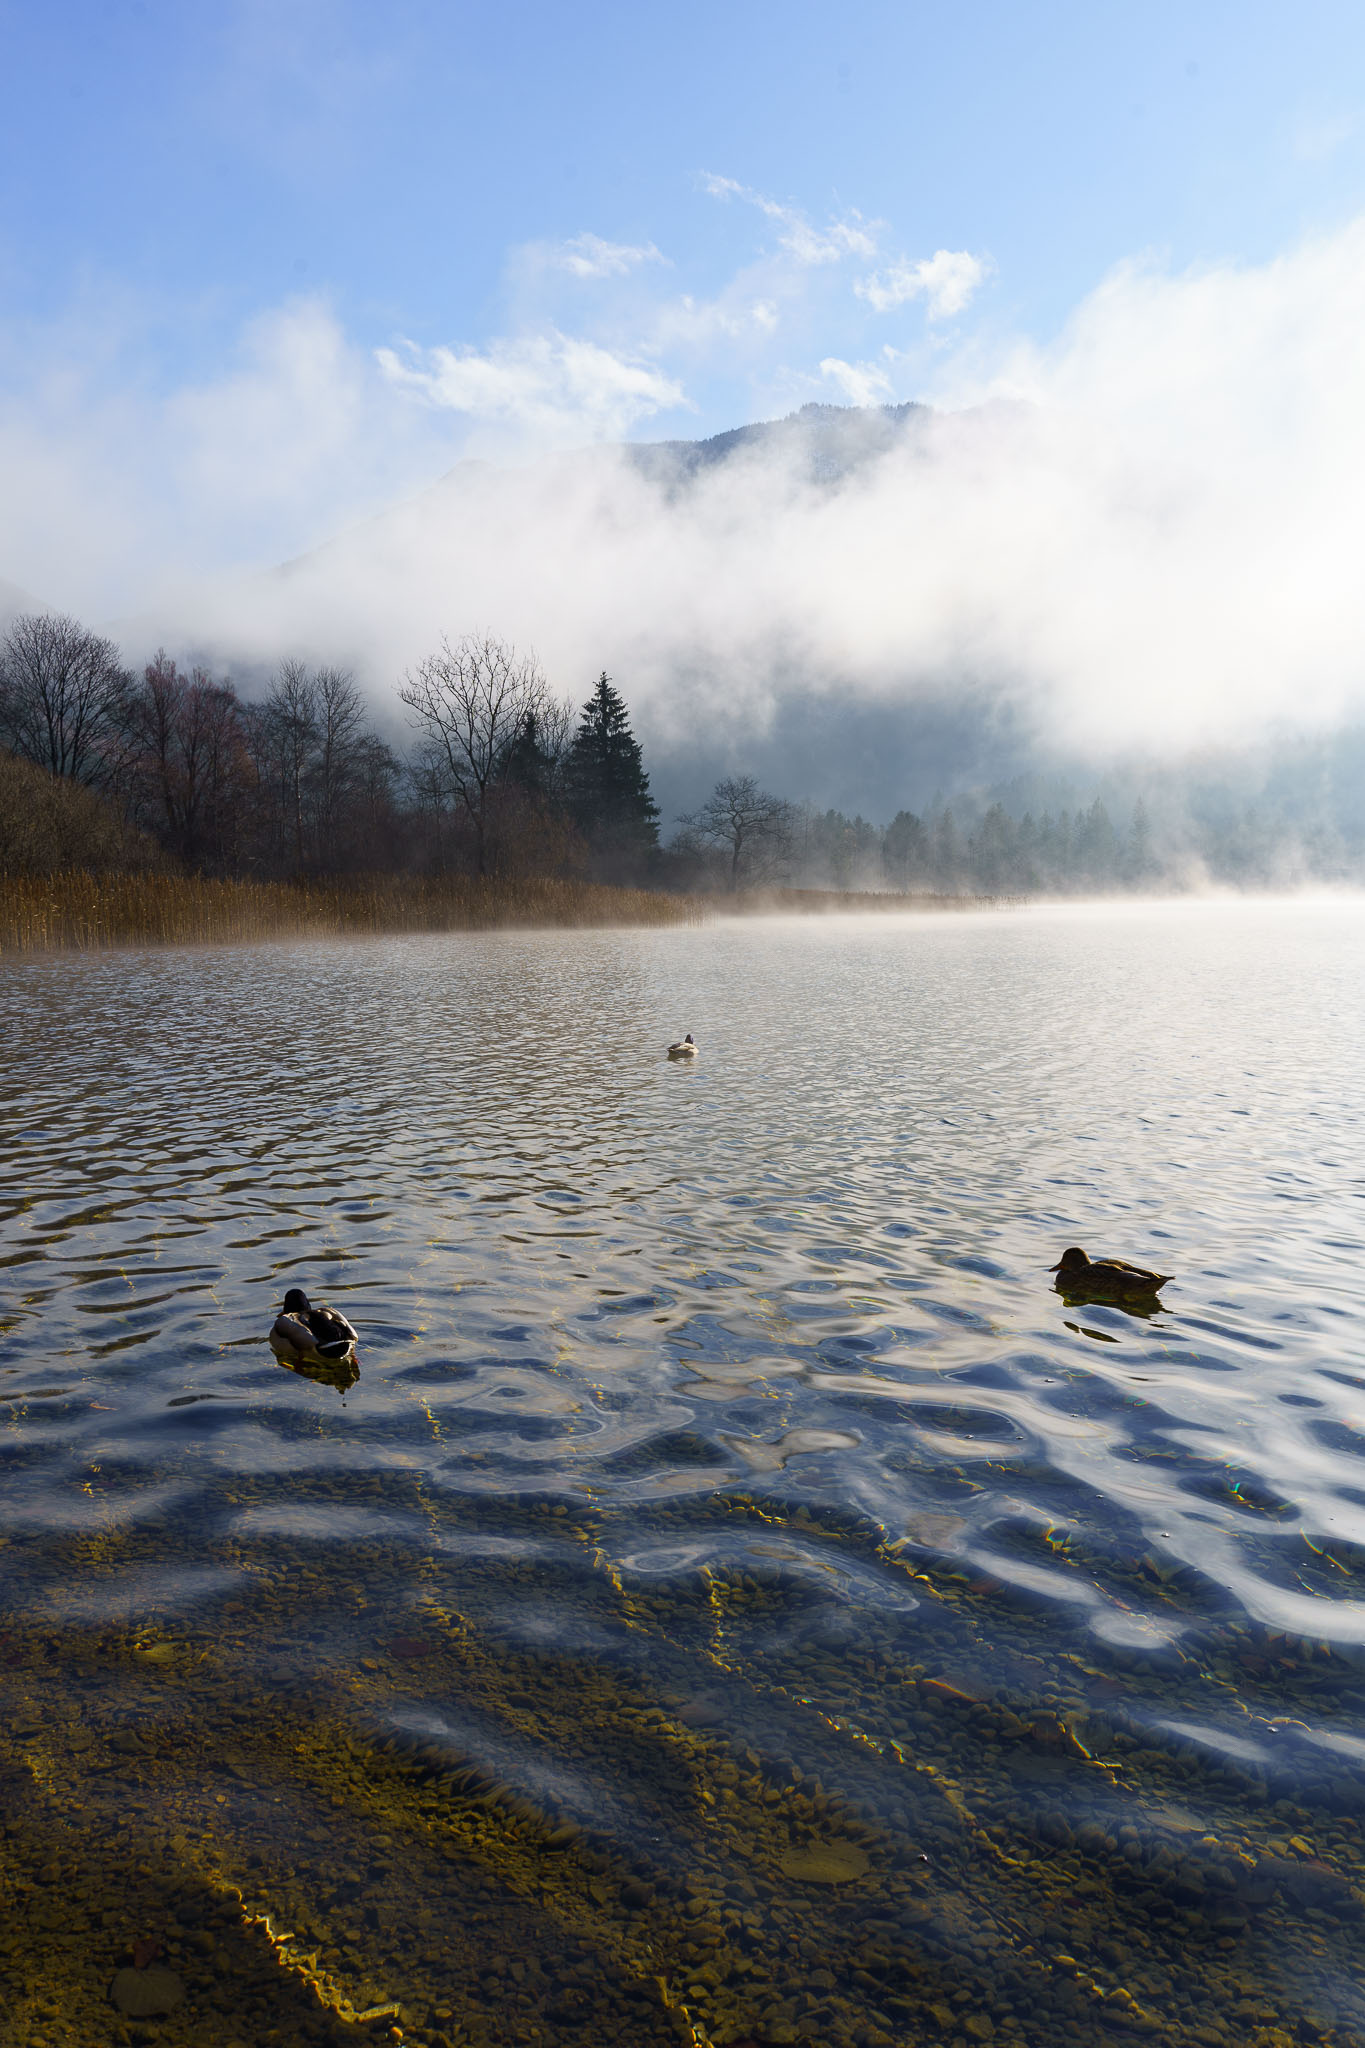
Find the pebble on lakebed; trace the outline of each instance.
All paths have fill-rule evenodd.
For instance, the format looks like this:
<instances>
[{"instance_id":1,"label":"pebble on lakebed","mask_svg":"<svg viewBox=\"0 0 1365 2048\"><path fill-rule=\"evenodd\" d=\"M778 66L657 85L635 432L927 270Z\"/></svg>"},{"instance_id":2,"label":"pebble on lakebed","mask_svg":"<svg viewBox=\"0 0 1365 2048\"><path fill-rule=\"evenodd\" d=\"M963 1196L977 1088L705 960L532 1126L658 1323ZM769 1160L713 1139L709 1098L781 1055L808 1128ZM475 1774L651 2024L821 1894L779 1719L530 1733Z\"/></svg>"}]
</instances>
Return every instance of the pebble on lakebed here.
<instances>
[{"instance_id":1,"label":"pebble on lakebed","mask_svg":"<svg viewBox=\"0 0 1365 2048\"><path fill-rule=\"evenodd\" d=\"M112 1980L109 1993L111 2000L125 2016L136 2018L152 2017L170 2012L183 1998L183 1986L179 1977L171 1970L153 1965L146 1968L126 1967L119 1970Z\"/></svg>"},{"instance_id":2,"label":"pebble on lakebed","mask_svg":"<svg viewBox=\"0 0 1365 2048\"><path fill-rule=\"evenodd\" d=\"M855 1845L847 1842L811 1843L802 1848L790 1850L781 1857L779 1868L787 1878L810 1883L837 1884L852 1881L865 1875L869 1867L868 1855Z\"/></svg>"}]
</instances>

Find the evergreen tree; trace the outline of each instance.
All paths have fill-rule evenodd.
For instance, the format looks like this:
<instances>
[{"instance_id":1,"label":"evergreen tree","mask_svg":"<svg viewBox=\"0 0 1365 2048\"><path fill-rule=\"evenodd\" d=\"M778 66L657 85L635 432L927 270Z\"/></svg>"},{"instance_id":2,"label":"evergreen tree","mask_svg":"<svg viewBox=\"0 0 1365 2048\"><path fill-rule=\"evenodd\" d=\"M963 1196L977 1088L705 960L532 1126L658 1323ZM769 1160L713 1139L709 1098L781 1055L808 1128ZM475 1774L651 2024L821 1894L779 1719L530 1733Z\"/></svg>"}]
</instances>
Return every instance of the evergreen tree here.
<instances>
[{"instance_id":1,"label":"evergreen tree","mask_svg":"<svg viewBox=\"0 0 1365 2048\"><path fill-rule=\"evenodd\" d=\"M543 721L534 709L529 711L505 753L500 768L500 777L503 782L520 789L530 796L544 798L551 794L555 768L553 749L546 745L542 731Z\"/></svg>"},{"instance_id":2,"label":"evergreen tree","mask_svg":"<svg viewBox=\"0 0 1365 2048\"><path fill-rule=\"evenodd\" d=\"M978 885L990 893L1006 889L1011 880L1017 849L1017 829L1000 803L996 801L987 811L969 840L968 851L972 874Z\"/></svg>"},{"instance_id":3,"label":"evergreen tree","mask_svg":"<svg viewBox=\"0 0 1365 2048\"><path fill-rule=\"evenodd\" d=\"M584 707L569 758L567 780L568 806L598 865L614 872L641 866L658 847L658 808L652 799L639 745L631 732L626 706L604 671Z\"/></svg>"},{"instance_id":4,"label":"evergreen tree","mask_svg":"<svg viewBox=\"0 0 1365 2048\"><path fill-rule=\"evenodd\" d=\"M1129 836L1126 872L1130 880L1140 881L1150 876L1155 870L1156 864L1153 858L1149 815L1143 801L1139 796L1134 806Z\"/></svg>"},{"instance_id":5,"label":"evergreen tree","mask_svg":"<svg viewBox=\"0 0 1365 2048\"><path fill-rule=\"evenodd\" d=\"M1080 881L1092 885L1103 885L1112 880L1117 864L1117 841L1106 807L1101 799L1096 798L1088 810L1077 815L1073 845L1073 856Z\"/></svg>"},{"instance_id":6,"label":"evergreen tree","mask_svg":"<svg viewBox=\"0 0 1365 2048\"><path fill-rule=\"evenodd\" d=\"M893 885L901 889L923 884L931 865L930 838L921 819L912 812L901 810L895 815L884 836L883 858L886 874Z\"/></svg>"},{"instance_id":7,"label":"evergreen tree","mask_svg":"<svg viewBox=\"0 0 1365 2048\"><path fill-rule=\"evenodd\" d=\"M933 821L932 864L934 879L937 886L948 891L955 891L962 881L963 849L951 808L943 808Z\"/></svg>"}]
</instances>

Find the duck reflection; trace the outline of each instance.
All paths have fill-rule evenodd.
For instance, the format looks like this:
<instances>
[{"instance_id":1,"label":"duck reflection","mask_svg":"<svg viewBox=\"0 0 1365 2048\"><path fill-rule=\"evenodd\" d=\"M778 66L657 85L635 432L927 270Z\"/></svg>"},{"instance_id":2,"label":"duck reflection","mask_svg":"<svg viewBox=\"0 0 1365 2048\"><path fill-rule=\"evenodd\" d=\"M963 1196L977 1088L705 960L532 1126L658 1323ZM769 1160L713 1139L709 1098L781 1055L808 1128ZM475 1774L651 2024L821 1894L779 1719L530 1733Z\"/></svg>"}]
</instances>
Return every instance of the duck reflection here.
<instances>
[{"instance_id":1,"label":"duck reflection","mask_svg":"<svg viewBox=\"0 0 1365 2048\"><path fill-rule=\"evenodd\" d=\"M1076 1310L1089 1306L1117 1312L1125 1316L1155 1322L1166 1310L1166 1306L1155 1293L1125 1295L1119 1298L1109 1293L1057 1285L1057 1291L1065 1307ZM1084 1334L1094 1334L1088 1328Z\"/></svg>"},{"instance_id":2,"label":"duck reflection","mask_svg":"<svg viewBox=\"0 0 1365 2048\"><path fill-rule=\"evenodd\" d=\"M359 1380L360 1368L356 1355L352 1352L338 1359L297 1359L277 1355L279 1364L286 1369L313 1382L330 1386L343 1394Z\"/></svg>"}]
</instances>

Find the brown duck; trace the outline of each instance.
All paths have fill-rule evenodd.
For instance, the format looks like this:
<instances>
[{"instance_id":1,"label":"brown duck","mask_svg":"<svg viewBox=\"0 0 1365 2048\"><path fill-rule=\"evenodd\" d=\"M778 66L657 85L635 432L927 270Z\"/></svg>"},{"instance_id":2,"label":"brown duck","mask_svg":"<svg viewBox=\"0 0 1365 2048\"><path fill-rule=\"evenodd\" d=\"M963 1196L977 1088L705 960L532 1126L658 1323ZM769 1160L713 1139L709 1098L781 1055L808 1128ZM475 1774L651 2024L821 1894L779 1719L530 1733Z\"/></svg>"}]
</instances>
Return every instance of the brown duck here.
<instances>
[{"instance_id":1,"label":"brown duck","mask_svg":"<svg viewBox=\"0 0 1365 2048\"><path fill-rule=\"evenodd\" d=\"M1049 1270L1056 1274L1056 1290L1065 1294L1083 1294L1093 1297L1123 1297L1152 1296L1173 1277L1140 1267L1119 1259L1090 1259L1083 1249L1074 1246L1066 1249L1058 1263Z\"/></svg>"},{"instance_id":2,"label":"brown duck","mask_svg":"<svg viewBox=\"0 0 1365 2048\"><path fill-rule=\"evenodd\" d=\"M284 1296L283 1309L270 1331L269 1342L276 1355L289 1364L344 1360L352 1355L359 1335L342 1312L321 1304L313 1305L302 1289L292 1288Z\"/></svg>"}]
</instances>

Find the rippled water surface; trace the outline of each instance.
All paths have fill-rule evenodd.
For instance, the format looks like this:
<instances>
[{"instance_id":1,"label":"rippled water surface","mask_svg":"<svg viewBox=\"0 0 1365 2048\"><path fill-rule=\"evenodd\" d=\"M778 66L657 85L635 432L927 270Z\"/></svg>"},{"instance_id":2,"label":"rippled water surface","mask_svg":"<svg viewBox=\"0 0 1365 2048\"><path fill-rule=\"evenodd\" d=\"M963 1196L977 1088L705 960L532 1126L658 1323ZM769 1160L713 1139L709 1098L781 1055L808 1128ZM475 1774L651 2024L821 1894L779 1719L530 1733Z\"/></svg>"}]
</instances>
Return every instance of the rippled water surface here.
<instances>
[{"instance_id":1,"label":"rippled water surface","mask_svg":"<svg viewBox=\"0 0 1365 2048\"><path fill-rule=\"evenodd\" d=\"M1365 1585L1364 908L1301 903L736 924L666 931L460 937L62 958L0 966L0 1454L0 1719L6 2002L18 2042L284 2042L853 2044L1365 2041ZM287 1286L338 1304L361 1331L358 1379L333 1385L278 1365L264 1340ZM1173 1273L1155 1314L1062 1300L1045 1270L1072 1241ZM688 1028L703 1048L690 1068L661 1055ZM164 2005L121 2017L110 1982Z\"/></svg>"}]
</instances>

